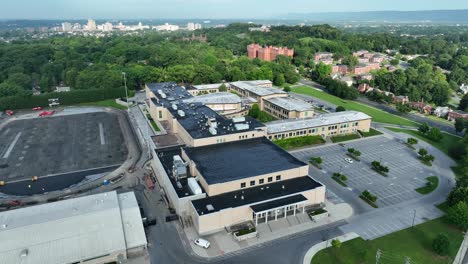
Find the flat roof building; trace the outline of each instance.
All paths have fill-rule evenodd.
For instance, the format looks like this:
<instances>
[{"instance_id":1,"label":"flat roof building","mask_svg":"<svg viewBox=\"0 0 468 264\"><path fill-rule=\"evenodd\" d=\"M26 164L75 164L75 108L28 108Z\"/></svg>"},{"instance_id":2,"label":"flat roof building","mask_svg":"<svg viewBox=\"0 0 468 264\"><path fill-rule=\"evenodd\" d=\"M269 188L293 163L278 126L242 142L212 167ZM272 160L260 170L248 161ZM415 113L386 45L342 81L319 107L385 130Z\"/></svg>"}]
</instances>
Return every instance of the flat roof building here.
<instances>
[{"instance_id":1,"label":"flat roof building","mask_svg":"<svg viewBox=\"0 0 468 264\"><path fill-rule=\"evenodd\" d=\"M233 114L242 111L243 107L241 98L235 94L227 92L219 92L215 93L204 94L187 99L183 100L184 102L189 104L192 103L201 103L222 115Z\"/></svg>"},{"instance_id":2,"label":"flat roof building","mask_svg":"<svg viewBox=\"0 0 468 264\"><path fill-rule=\"evenodd\" d=\"M266 124L267 128L268 138L273 140L294 137L312 135L319 135L325 138L326 137L341 134L347 134L354 133L358 131L368 132L370 129L371 121L371 117L361 112L353 111L343 111L345 112L340 112L324 114L311 118L283 120L270 122Z\"/></svg>"},{"instance_id":3,"label":"flat roof building","mask_svg":"<svg viewBox=\"0 0 468 264\"><path fill-rule=\"evenodd\" d=\"M287 119L304 118L313 117L314 113L314 109L312 105L302 100L291 97L272 97L274 98L265 99L263 105L263 110L273 116L279 119Z\"/></svg>"},{"instance_id":4,"label":"flat roof building","mask_svg":"<svg viewBox=\"0 0 468 264\"><path fill-rule=\"evenodd\" d=\"M128 255L134 254L146 250L147 243L138 204L133 192L118 194L114 191L45 204L8 211L0 213L0 263L13 263L32 264L43 263L52 264L75 263L104 263L115 262L119 259L126 259Z\"/></svg>"}]
</instances>

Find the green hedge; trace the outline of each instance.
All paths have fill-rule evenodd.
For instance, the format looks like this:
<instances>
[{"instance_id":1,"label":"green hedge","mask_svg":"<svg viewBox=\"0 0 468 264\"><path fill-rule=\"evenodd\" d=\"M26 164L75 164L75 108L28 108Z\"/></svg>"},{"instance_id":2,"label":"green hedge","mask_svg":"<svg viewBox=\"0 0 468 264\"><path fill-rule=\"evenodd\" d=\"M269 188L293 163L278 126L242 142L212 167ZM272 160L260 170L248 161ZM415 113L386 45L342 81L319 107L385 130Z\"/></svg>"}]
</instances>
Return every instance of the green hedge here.
<instances>
[{"instance_id":1,"label":"green hedge","mask_svg":"<svg viewBox=\"0 0 468 264\"><path fill-rule=\"evenodd\" d=\"M55 98L59 98L61 105L69 105L90 102L102 101L102 100L119 98L121 97L125 97L125 89L99 89L77 90L73 90L69 92L57 93L48 93L35 96L18 96L4 97L0 98L0 110L13 109L22 109L35 107L40 106L44 107L48 105L48 99Z\"/></svg>"}]
</instances>

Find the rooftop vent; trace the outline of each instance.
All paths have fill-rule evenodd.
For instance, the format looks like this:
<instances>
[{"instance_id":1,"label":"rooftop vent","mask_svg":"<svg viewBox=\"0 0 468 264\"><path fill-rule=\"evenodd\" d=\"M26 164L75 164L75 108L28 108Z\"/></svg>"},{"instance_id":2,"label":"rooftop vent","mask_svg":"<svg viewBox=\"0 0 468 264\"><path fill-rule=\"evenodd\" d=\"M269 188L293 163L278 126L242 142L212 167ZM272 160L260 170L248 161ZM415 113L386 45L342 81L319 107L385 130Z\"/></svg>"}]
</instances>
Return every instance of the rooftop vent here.
<instances>
[{"instance_id":1,"label":"rooftop vent","mask_svg":"<svg viewBox=\"0 0 468 264\"><path fill-rule=\"evenodd\" d=\"M7 228L7 224L2 224L0 227L3 229Z\"/></svg>"},{"instance_id":2,"label":"rooftop vent","mask_svg":"<svg viewBox=\"0 0 468 264\"><path fill-rule=\"evenodd\" d=\"M214 211L215 210L212 204L207 204L209 205L206 205L207 210L210 211Z\"/></svg>"},{"instance_id":3,"label":"rooftop vent","mask_svg":"<svg viewBox=\"0 0 468 264\"><path fill-rule=\"evenodd\" d=\"M282 189L285 189L285 187L286 186L282 185Z\"/></svg>"},{"instance_id":4,"label":"rooftop vent","mask_svg":"<svg viewBox=\"0 0 468 264\"><path fill-rule=\"evenodd\" d=\"M242 194L241 199L244 200L244 196Z\"/></svg>"},{"instance_id":5,"label":"rooftop vent","mask_svg":"<svg viewBox=\"0 0 468 264\"><path fill-rule=\"evenodd\" d=\"M20 257L24 258L27 257L29 252L28 249L23 249L20 253Z\"/></svg>"}]
</instances>

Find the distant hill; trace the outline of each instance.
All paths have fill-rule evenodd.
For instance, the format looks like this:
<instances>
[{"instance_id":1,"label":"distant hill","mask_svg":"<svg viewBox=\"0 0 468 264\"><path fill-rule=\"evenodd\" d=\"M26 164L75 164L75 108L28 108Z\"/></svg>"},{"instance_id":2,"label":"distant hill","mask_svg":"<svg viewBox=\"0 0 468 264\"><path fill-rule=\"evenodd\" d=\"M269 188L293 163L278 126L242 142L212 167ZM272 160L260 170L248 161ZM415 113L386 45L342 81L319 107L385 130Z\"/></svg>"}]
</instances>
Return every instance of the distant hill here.
<instances>
[{"instance_id":1,"label":"distant hill","mask_svg":"<svg viewBox=\"0 0 468 264\"><path fill-rule=\"evenodd\" d=\"M312 21L337 22L370 22L375 21L379 22L406 23L422 22L443 23L468 23L468 10L432 10L430 11L380 11L358 12L335 12L313 13L293 13L286 16L287 19L298 19Z\"/></svg>"}]
</instances>

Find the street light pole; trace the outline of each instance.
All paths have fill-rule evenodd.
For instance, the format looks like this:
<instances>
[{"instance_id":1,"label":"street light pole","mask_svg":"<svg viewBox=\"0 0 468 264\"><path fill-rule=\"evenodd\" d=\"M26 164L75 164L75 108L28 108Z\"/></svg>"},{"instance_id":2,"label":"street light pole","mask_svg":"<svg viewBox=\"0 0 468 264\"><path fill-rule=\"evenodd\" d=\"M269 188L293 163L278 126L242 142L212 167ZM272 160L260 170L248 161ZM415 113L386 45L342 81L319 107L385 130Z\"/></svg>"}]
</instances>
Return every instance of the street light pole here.
<instances>
[{"instance_id":1,"label":"street light pole","mask_svg":"<svg viewBox=\"0 0 468 264\"><path fill-rule=\"evenodd\" d=\"M122 72L124 79L125 92L126 96L127 106L127 112L130 112L129 107L129 103L128 94L126 82L126 72Z\"/></svg>"},{"instance_id":2,"label":"street light pole","mask_svg":"<svg viewBox=\"0 0 468 264\"><path fill-rule=\"evenodd\" d=\"M416 209L413 210L414 212L412 224L412 229L414 226L415 219L416 215Z\"/></svg>"}]
</instances>

